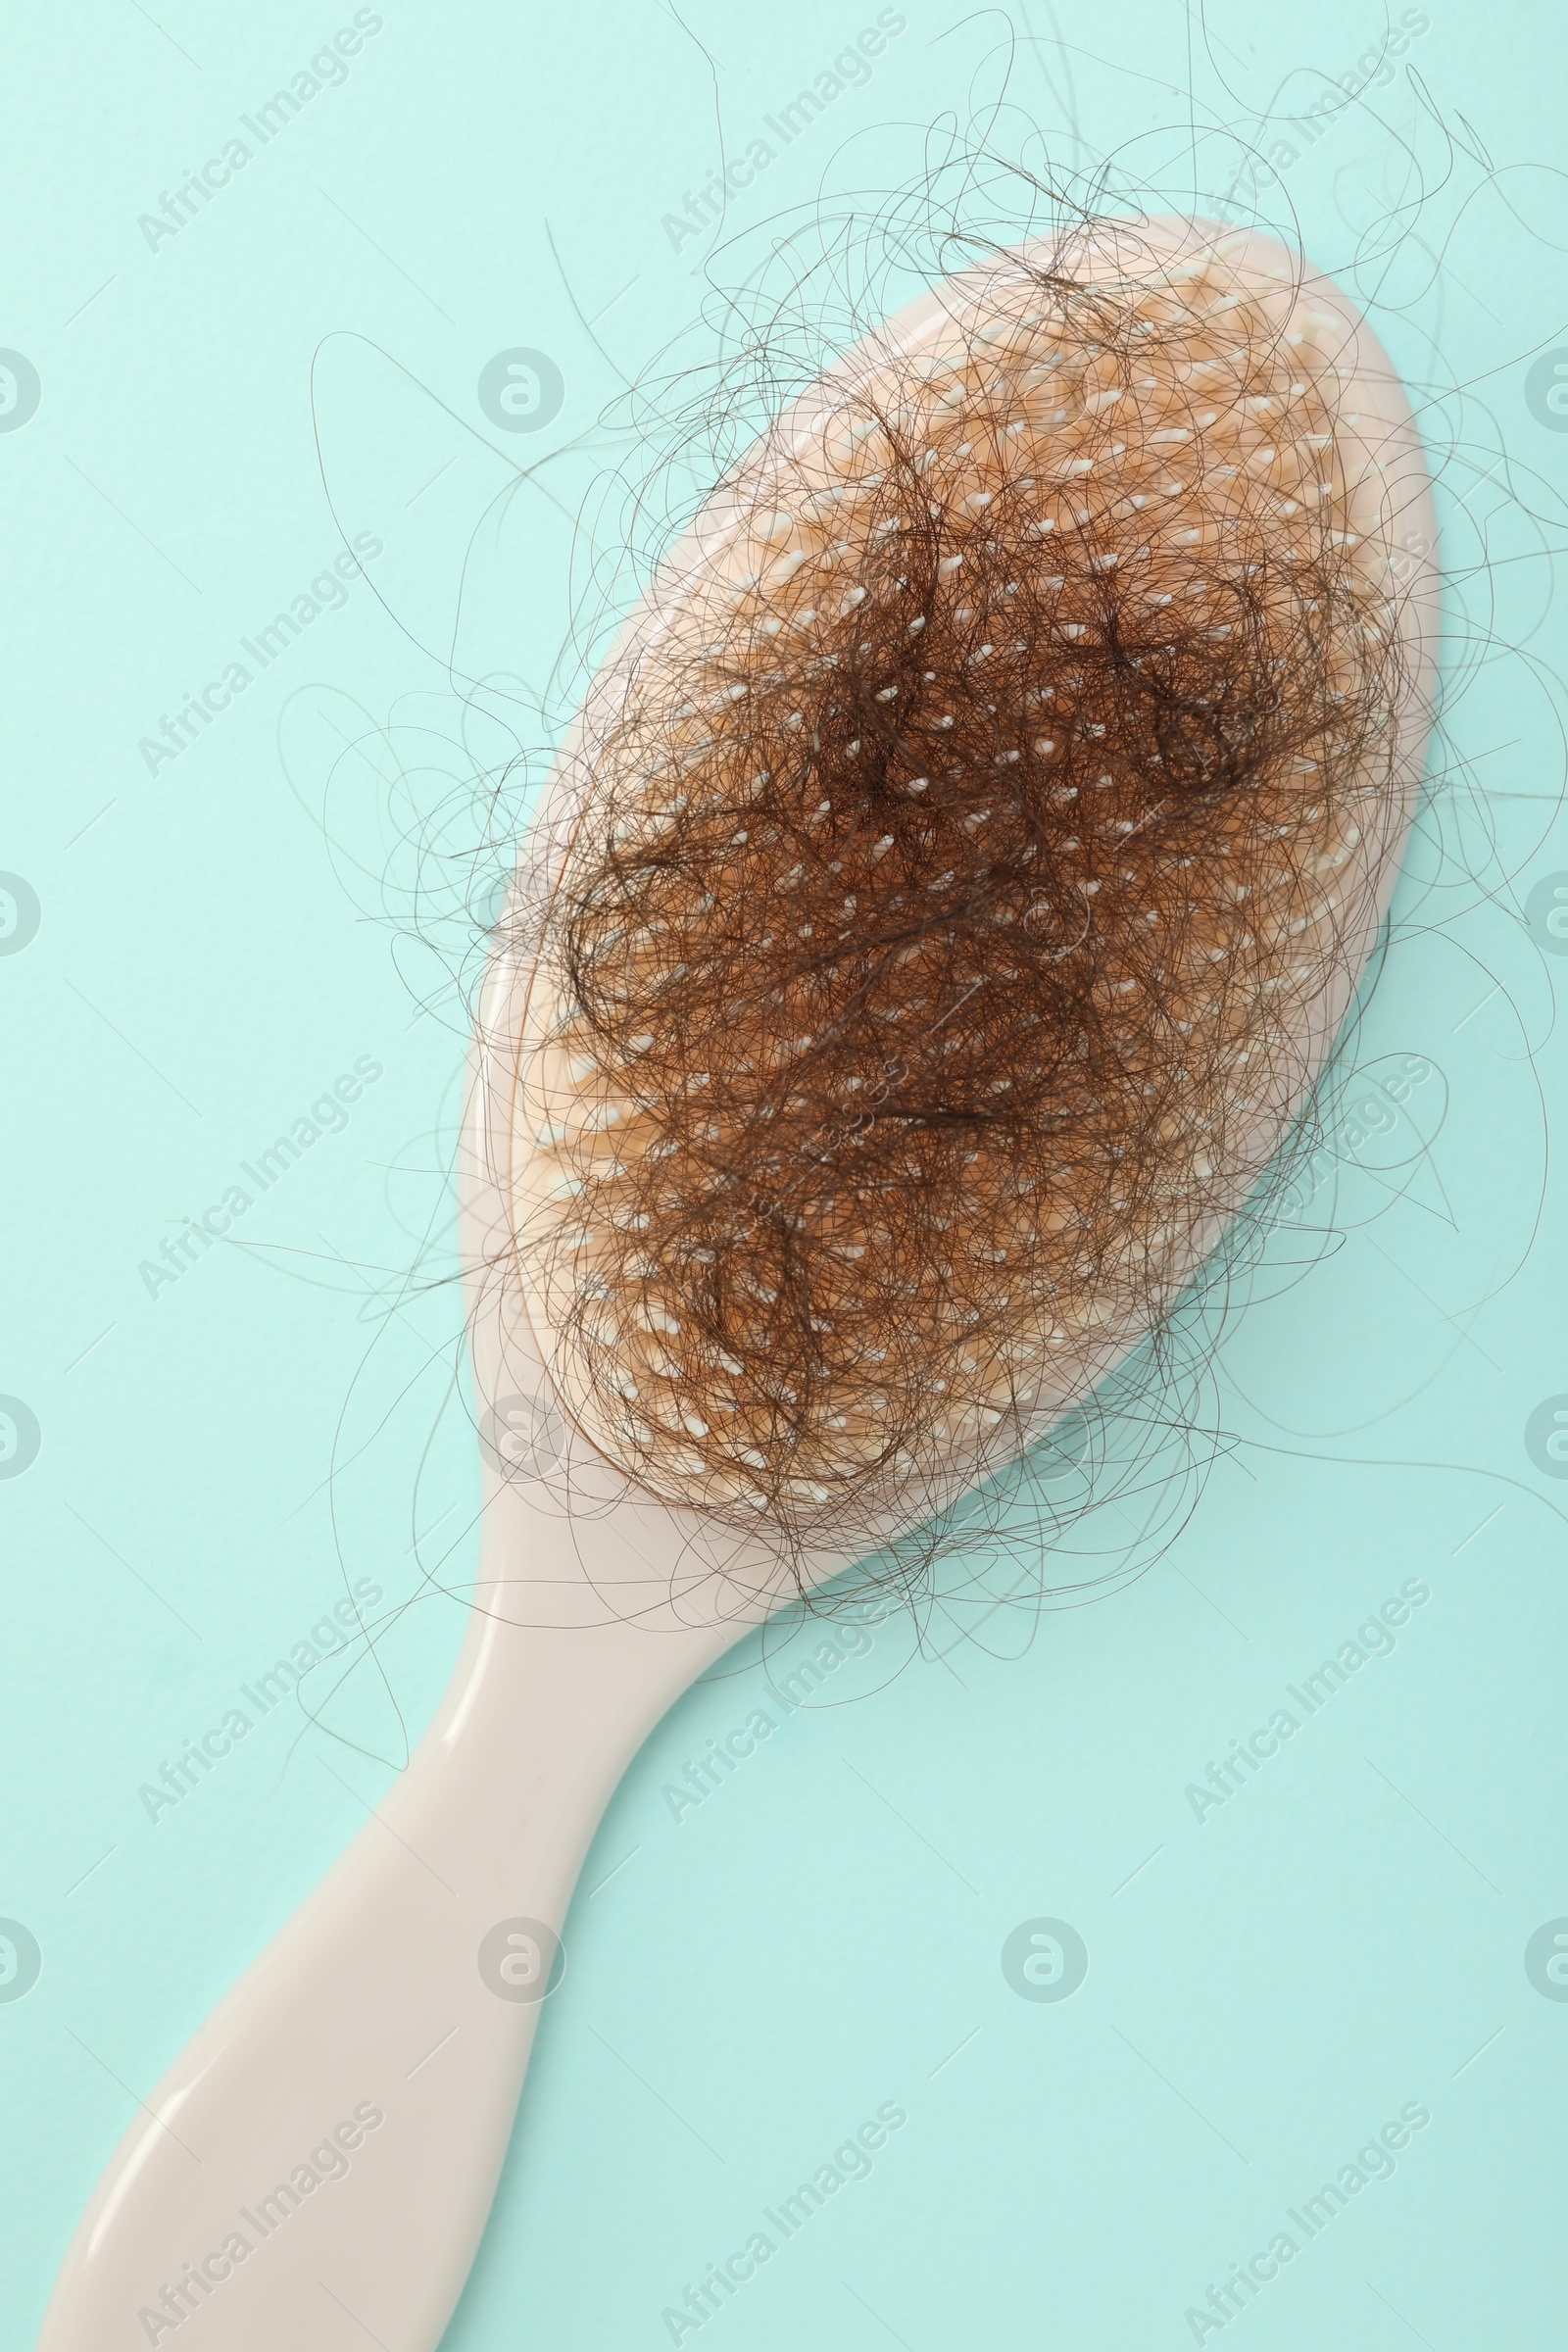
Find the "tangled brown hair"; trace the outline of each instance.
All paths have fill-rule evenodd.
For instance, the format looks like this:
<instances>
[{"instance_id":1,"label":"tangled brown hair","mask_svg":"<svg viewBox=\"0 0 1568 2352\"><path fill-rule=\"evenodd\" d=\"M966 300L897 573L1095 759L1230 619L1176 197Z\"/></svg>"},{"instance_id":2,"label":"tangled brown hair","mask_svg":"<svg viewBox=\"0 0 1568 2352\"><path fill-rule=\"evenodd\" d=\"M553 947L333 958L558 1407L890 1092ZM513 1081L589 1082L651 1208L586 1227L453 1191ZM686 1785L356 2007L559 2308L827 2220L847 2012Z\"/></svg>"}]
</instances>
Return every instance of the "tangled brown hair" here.
<instances>
[{"instance_id":1,"label":"tangled brown hair","mask_svg":"<svg viewBox=\"0 0 1568 2352\"><path fill-rule=\"evenodd\" d=\"M794 1539L924 1507L1086 1388L1170 1301L1262 1174L1327 1046L1367 945L1400 810L1398 725L1407 662L1388 561L1397 501L1387 417L1361 413L1351 325L1303 298L1298 271L1260 265L1254 240L1112 236L1091 223L1072 244L1005 256L945 288L913 331L878 338L766 432L710 503L608 671L570 756L570 837L556 874L519 1069L514 1222L520 1267L558 1385L582 1426L648 1489L732 1515L763 1512Z\"/></svg>"}]
</instances>

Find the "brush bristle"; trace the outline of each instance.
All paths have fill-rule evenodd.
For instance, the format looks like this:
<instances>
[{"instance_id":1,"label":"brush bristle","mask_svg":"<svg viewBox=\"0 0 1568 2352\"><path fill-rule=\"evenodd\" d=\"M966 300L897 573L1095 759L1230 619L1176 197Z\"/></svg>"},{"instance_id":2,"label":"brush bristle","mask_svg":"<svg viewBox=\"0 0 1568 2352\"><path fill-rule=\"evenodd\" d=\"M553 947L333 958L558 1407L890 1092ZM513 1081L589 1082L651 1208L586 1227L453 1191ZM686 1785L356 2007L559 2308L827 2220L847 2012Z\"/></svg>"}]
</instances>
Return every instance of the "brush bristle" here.
<instances>
[{"instance_id":1,"label":"brush bristle","mask_svg":"<svg viewBox=\"0 0 1568 2352\"><path fill-rule=\"evenodd\" d=\"M1215 248L1107 279L1004 264L915 355L887 352L811 425L764 436L716 509L708 552L622 664L614 718L595 744L536 978L518 1099L517 1254L562 1391L591 1436L654 1492L773 1521L803 1537L845 1514L919 1505L960 1458L972 1466L1168 1307L1174 1286L1255 1183L1322 1046L1312 1020L1375 892L1395 764L1402 656L1388 563L1394 508L1371 422L1361 433L1345 324Z\"/></svg>"}]
</instances>

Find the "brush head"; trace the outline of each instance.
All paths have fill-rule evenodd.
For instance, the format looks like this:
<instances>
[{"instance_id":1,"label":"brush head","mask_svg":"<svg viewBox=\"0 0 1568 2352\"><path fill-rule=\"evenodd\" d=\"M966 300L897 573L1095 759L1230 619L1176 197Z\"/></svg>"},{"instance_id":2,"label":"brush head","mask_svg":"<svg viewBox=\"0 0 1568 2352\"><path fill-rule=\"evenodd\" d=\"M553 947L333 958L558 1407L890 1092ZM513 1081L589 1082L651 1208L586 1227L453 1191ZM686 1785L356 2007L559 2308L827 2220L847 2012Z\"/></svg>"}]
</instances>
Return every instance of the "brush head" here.
<instances>
[{"instance_id":1,"label":"brush head","mask_svg":"<svg viewBox=\"0 0 1568 2352\"><path fill-rule=\"evenodd\" d=\"M557 765L541 932L514 1064L511 1246L536 1342L570 1419L645 1491L811 1544L915 1518L1023 1443L1152 1326L1265 1171L1324 1058L1377 930L1424 756L1432 631L1428 482L1404 400L1383 354L1345 300L1270 241L1181 222L1097 223L1070 242L1000 256L904 312L794 404L719 488L625 630Z\"/></svg>"}]
</instances>

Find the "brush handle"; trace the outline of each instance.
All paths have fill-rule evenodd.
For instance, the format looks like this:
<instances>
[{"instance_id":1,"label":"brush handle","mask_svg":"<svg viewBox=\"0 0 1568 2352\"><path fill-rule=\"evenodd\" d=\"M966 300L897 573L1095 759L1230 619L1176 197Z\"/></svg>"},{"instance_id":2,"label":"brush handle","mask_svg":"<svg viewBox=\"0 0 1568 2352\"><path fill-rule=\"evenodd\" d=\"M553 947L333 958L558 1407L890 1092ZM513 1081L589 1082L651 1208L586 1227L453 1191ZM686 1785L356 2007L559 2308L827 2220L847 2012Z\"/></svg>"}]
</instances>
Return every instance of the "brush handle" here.
<instances>
[{"instance_id":1,"label":"brush handle","mask_svg":"<svg viewBox=\"0 0 1568 2352\"><path fill-rule=\"evenodd\" d=\"M38 2352L134 2352L189 2340L205 2352L433 2352L452 2314L485 2226L570 1892L604 1806L647 1730L733 1636L711 1628L652 1634L614 1622L586 1630L531 1629L478 1617L444 1701L413 1759L331 1870L206 2021L145 2104L105 2172L67 2254L38 2338Z\"/></svg>"}]
</instances>

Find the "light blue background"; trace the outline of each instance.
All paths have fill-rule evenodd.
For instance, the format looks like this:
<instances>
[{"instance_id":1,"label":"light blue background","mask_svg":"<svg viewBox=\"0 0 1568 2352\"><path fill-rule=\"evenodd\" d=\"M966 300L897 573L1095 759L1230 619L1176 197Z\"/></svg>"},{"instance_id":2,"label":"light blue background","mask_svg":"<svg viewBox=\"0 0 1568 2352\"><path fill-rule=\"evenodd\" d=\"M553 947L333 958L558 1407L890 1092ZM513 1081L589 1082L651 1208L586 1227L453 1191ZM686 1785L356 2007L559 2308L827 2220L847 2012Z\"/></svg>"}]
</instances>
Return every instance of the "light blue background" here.
<instances>
[{"instance_id":1,"label":"light blue background","mask_svg":"<svg viewBox=\"0 0 1568 2352\"><path fill-rule=\"evenodd\" d=\"M1265 196L1332 268L1385 216L1399 138L1420 166L1396 268L1354 278L1406 372L1452 391L1432 425L1458 603L1493 629L1455 628L1450 746L1357 1054L1427 1055L1420 1151L1395 1178L1350 1160L1316 1203L1338 1230L1303 1275L1277 1236L1251 1302L1226 1325L1200 1414L1231 1434L1158 1564L1091 1607L937 1610L923 1649L894 1621L705 1806L676 1822L662 1789L765 1690L756 1646L675 1710L627 1776L591 1856L489 2233L449 2341L464 2352L668 2343L660 2313L886 2100L908 2125L702 2332L715 2345L1174 2347L1195 2340L1185 2313L1410 2100L1432 2123L1238 2320L1253 2352L1560 2345L1567 2011L1526 1981L1526 1938L1568 1908L1562 1723L1566 1488L1530 1460L1526 1417L1568 1384L1568 1201L1547 1143L1566 1069L1554 1001L1568 971L1520 918L1531 885L1568 864L1550 595L1568 445L1525 404L1529 357L1568 340L1560 29L1545 8L1436 5L1378 102L1325 127ZM458 1641L472 1550L473 1437L453 1396L445 1192L465 1014L435 953L392 936L414 810L441 805L464 716L426 644L451 630L458 561L510 469L586 432L616 380L576 312L629 374L691 320L701 282L661 222L713 165L715 84L732 153L876 12L683 8L711 62L654 0L570 11L388 3L359 57L179 233L151 250L137 220L353 17L349 7L96 1L10 23L0 79L9 253L0 339L39 369L39 413L0 443L6 613L0 861L39 894L39 936L0 964L8 1133L0 1385L39 1416L41 1454L0 1490L1 1911L37 1936L42 1978L0 2013L0 2348L28 2346L73 2222L128 2120L200 2018L344 1844L431 1707ZM1020 5L1006 145L1033 123L1079 164L1136 141L1140 170L1181 195L1190 107L1272 138L1384 36L1372 8L1211 13L1113 4L1057 22ZM931 121L994 91L1008 22L911 3L907 30L734 209L738 230L835 184L886 186L917 170ZM137 1790L340 1597L344 1574L384 1587L386 1694L328 1666L156 1824ZM521 492L491 580L485 656L536 676L566 626L575 458L558 504ZM385 545L364 581L156 777L137 746L339 552L338 524ZM1411 1576L1431 1601L1242 1792L1200 1822L1184 1790ZM362 1055L385 1073L221 1245L151 1298L137 1267ZM310 813L340 738L393 718L429 736L411 801L388 814L390 760L341 771L338 831L367 868L343 881ZM1088 1982L1059 2005L1019 2000L999 1965L1007 1933L1040 1914L1071 1921L1090 1947ZM566 382L561 416L526 443L481 415L478 372L510 346L547 351ZM1134 1528L1107 1505L1077 1539L1113 1558ZM480 925L430 910L437 946L472 948ZM483 917L493 869L454 876Z\"/></svg>"}]
</instances>

